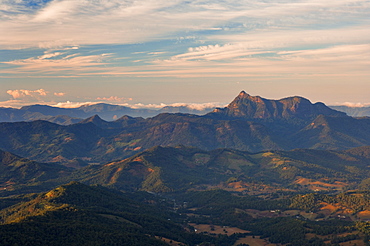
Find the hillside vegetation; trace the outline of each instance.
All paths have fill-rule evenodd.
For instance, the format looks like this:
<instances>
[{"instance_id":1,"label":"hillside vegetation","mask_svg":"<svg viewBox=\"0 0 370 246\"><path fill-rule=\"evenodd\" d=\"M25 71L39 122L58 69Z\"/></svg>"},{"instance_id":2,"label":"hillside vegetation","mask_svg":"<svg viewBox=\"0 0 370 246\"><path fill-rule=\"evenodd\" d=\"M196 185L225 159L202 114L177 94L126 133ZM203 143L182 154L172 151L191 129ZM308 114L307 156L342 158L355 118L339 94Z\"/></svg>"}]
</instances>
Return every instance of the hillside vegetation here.
<instances>
[{"instance_id":1,"label":"hillside vegetation","mask_svg":"<svg viewBox=\"0 0 370 246\"><path fill-rule=\"evenodd\" d=\"M217 109L202 116L190 114L170 113L163 113L150 118L123 116L114 121L106 121L95 115L76 124L64 126L44 121L0 123L0 131L4 135L0 141L0 149L42 162L56 162L65 164L72 160L78 160L94 164L98 164L128 157L147 149L158 145L169 146L186 145L208 150L219 148L229 148L252 152L268 150L289 150L299 148L338 150L370 145L370 119L366 118L359 119L350 117L344 113L329 108L322 103L313 104L307 99L299 97L291 97L278 100L271 100L241 92L227 107Z\"/></svg>"}]
</instances>

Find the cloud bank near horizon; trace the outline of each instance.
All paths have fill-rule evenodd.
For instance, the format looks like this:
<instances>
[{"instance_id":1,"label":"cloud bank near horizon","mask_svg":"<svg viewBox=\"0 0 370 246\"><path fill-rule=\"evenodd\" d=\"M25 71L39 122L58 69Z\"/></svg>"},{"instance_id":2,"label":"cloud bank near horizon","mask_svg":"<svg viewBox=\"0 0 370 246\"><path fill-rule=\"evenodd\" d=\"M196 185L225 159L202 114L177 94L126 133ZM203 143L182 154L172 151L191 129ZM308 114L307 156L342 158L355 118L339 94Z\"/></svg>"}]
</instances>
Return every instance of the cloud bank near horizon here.
<instances>
[{"instance_id":1,"label":"cloud bank near horizon","mask_svg":"<svg viewBox=\"0 0 370 246\"><path fill-rule=\"evenodd\" d=\"M157 104L153 103L145 104L139 102L135 103L133 98L120 97L116 96L104 97L98 97L91 101L68 101L53 100L56 98L62 98L66 96L66 93L62 92L50 92L41 88L34 90L17 89L15 90L8 90L6 93L12 97L8 100L4 101L0 101L0 107L5 107L20 108L23 106L27 106L37 104L47 105L55 107L66 108L77 108L82 106L91 105L102 103L123 106L135 109L147 109L158 110L167 107L185 107L191 110L200 111L216 108L222 108L227 106L230 102L215 102L193 103L184 103L180 102L172 103L161 103ZM328 106L344 106L356 108L365 107L369 107L370 103L348 102L338 103L338 102Z\"/></svg>"}]
</instances>

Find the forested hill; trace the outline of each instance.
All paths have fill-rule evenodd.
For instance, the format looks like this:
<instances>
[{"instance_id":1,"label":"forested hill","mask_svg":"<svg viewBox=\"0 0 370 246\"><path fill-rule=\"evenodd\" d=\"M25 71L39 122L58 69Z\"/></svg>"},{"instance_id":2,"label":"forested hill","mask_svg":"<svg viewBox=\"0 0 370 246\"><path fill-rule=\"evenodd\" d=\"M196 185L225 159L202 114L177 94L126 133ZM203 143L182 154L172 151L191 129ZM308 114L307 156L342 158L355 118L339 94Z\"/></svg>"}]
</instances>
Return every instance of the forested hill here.
<instances>
[{"instance_id":1,"label":"forested hill","mask_svg":"<svg viewBox=\"0 0 370 246\"><path fill-rule=\"evenodd\" d=\"M182 223L183 219L180 215L172 212L168 208L168 204L147 193L142 195L142 198L96 186L92 187L74 182L56 188L48 192L40 194L35 198L27 202L20 203L0 211L0 245L125 245L129 246L136 245L169 245L162 240L164 239L187 245L196 245L205 242L218 245L232 245L235 241L235 237L227 237L217 238L189 232ZM133 200L130 196L140 200L146 201L150 200L155 206Z\"/></svg>"},{"instance_id":2,"label":"forested hill","mask_svg":"<svg viewBox=\"0 0 370 246\"><path fill-rule=\"evenodd\" d=\"M253 153L229 149L219 149L207 151L196 148L183 146L171 147L163 147L157 146L125 159L113 161L102 165L91 165L77 169L73 169L54 164L42 164L22 159L22 169L16 168L15 164L4 165L2 176L2 194L15 194L33 189L39 191L72 181L77 181L89 184L97 184L116 188L120 190L129 191L145 190L159 193L180 192L193 189L203 190L209 187L214 187L242 192L255 193L272 192L279 189L294 191L329 191L333 192L356 188L367 189L370 185L370 147L362 147L341 151L299 149L288 151L268 151ZM18 176L14 176L15 170L21 170Z\"/></svg>"},{"instance_id":3,"label":"forested hill","mask_svg":"<svg viewBox=\"0 0 370 246\"><path fill-rule=\"evenodd\" d=\"M343 151L329 151L300 149L289 151L271 151L252 153L228 149L219 149L211 151L206 151L180 146L175 148L171 147L156 147L121 161L115 161L101 166L93 165L75 171L72 175L65 178L63 182L71 180L77 180L91 184L102 184L125 190L147 190L157 192L181 191L208 186L223 186L227 188L238 186L240 191L245 190L250 190L253 184L263 184L278 188L289 188L295 190L311 190L330 191L346 189L364 184L370 175L370 146Z\"/></svg>"},{"instance_id":4,"label":"forested hill","mask_svg":"<svg viewBox=\"0 0 370 246\"><path fill-rule=\"evenodd\" d=\"M52 163L40 163L24 158L18 156L11 153L0 150L0 191L6 191L10 188L11 189L15 186L23 186L31 191L35 192L35 190L32 190L32 184L43 182L54 179L69 175L72 173L72 169L66 167L58 164ZM27 188L28 184L31 186Z\"/></svg>"},{"instance_id":5,"label":"forested hill","mask_svg":"<svg viewBox=\"0 0 370 246\"><path fill-rule=\"evenodd\" d=\"M331 109L321 103L312 104L309 100L299 97L294 97L277 100L272 100L251 96L242 91L225 109L217 109L213 112L203 116L188 114L176 114L164 113L151 118L132 117L124 116L114 121L106 121L95 115L76 124L64 126L44 121L0 123L0 131L2 135L0 142L0 148L24 157L43 162L55 162L64 163L74 160L97 164L125 158L157 145L168 146L186 145L208 150L219 148L230 148L253 152L268 150L289 150L299 148L338 150L370 145L370 118L364 118L358 119L347 116L343 113Z\"/></svg>"}]
</instances>

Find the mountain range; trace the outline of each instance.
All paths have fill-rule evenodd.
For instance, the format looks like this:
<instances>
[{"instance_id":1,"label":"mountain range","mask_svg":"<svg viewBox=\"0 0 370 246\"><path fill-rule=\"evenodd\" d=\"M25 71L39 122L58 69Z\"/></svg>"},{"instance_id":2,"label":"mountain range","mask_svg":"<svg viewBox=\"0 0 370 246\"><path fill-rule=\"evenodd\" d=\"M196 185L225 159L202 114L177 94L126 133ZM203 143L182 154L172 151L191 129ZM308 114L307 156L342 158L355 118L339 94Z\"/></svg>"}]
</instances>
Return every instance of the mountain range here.
<instances>
[{"instance_id":1,"label":"mountain range","mask_svg":"<svg viewBox=\"0 0 370 246\"><path fill-rule=\"evenodd\" d=\"M64 164L73 162L88 163L103 163L118 159L123 159L139 152L157 145L166 146L175 146L180 145L191 146L207 150L219 148L229 148L253 152L268 150L287 150L299 148L325 149L338 150L370 145L370 118L354 118L326 106L322 103L312 104L309 100L299 97L291 97L278 100L271 100L241 92L226 108L218 108L211 112L201 116L192 114L170 113L164 113L148 118L124 116L114 121L106 121L95 115L78 123L65 126L41 120L26 122L6 122L0 123L0 131L2 135L0 142L0 149L41 162L56 162Z\"/></svg>"},{"instance_id":2,"label":"mountain range","mask_svg":"<svg viewBox=\"0 0 370 246\"><path fill-rule=\"evenodd\" d=\"M106 186L125 191L149 191L158 193L183 192L190 190L202 190L206 187L215 187L239 191L250 191L257 192L268 187L273 190L300 191L304 190L333 191L347 190L354 188L368 188L370 172L370 147L360 147L342 151L303 149L297 149L289 151L267 151L255 153L230 149L218 149L207 151L192 147L179 146L175 147L164 147L156 146L125 159L112 161L101 165L90 165L77 169L53 163L43 164L13 155L7 152L1 151L1 173L0 180L1 194L14 194L30 191L44 191L53 187L73 181L82 182L86 184Z\"/></svg>"},{"instance_id":3,"label":"mountain range","mask_svg":"<svg viewBox=\"0 0 370 246\"><path fill-rule=\"evenodd\" d=\"M214 107L206 107L199 109L189 106L165 106L159 109L137 109L124 106L101 103L85 105L75 108L62 108L45 105L37 105L23 106L21 109L0 107L0 122L9 122L26 121L43 120L63 125L68 125L77 123L84 119L97 115L101 118L107 121L115 120L125 115L129 115L132 117L142 117L144 118L153 117L161 113L184 113L200 115L206 114L214 110ZM265 117L270 114L279 113L273 110L274 107L285 107L280 117L284 117L288 114L293 113L294 109L294 105L301 104L306 102L306 106L311 105L307 99L300 97L294 97L293 102L289 98L278 100L269 100L259 97L249 96L239 100L252 102L249 106L250 110L254 107L257 109L255 118L261 117ZM368 107L328 106L332 109L343 112L352 117L359 117L370 116L370 108ZM229 108L225 114L231 114L234 116L245 116L245 110L231 113L232 110ZM315 110L323 109L322 104L320 103L314 106ZM234 101L234 106L242 102ZM262 112L268 115L261 115ZM302 106L299 110L304 110ZM266 106L265 110L261 109Z\"/></svg>"},{"instance_id":4,"label":"mountain range","mask_svg":"<svg viewBox=\"0 0 370 246\"><path fill-rule=\"evenodd\" d=\"M137 109L124 106L101 103L96 103L98 104L85 105L75 108L62 108L45 105L35 105L25 106L19 109L13 108L8 108L0 107L0 122L10 122L25 121L44 120L58 124L67 125L77 123L84 119L98 114L103 120L112 121L125 115L129 115L135 117L152 117L158 114L167 112L168 113L191 113L200 115L205 114L214 109L214 108L195 109L188 106L166 106L156 110L152 109Z\"/></svg>"},{"instance_id":5,"label":"mountain range","mask_svg":"<svg viewBox=\"0 0 370 246\"><path fill-rule=\"evenodd\" d=\"M370 119L366 117L352 117L319 103L312 103L303 97L289 97L274 101L242 92L227 107L215 109L203 115L176 113L163 113L148 118L125 115L113 121L106 121L96 114L75 123L58 124L45 120L0 123L0 245L242 245L268 242L287 245L337 245L342 242L359 245L370 238L367 220L370 213L370 168ZM52 116L54 108L48 108L48 116L69 121L71 116Z\"/></svg>"},{"instance_id":6,"label":"mountain range","mask_svg":"<svg viewBox=\"0 0 370 246\"><path fill-rule=\"evenodd\" d=\"M191 189L201 189L206 186L222 187L226 188L235 185L239 186L240 190L246 189L253 184L264 184L279 188L296 189L300 190L306 188L313 190L340 190L358 186L370 176L370 147L361 147L343 151L312 150L300 149L289 151L269 151L254 153L229 149L219 149L208 151L183 146L173 147L162 147L158 146L123 160L111 162L104 165L92 165L77 170L70 175L60 179L64 183L75 180L89 184L99 184L114 187L121 190L143 190L155 192L171 192L185 191Z\"/></svg>"}]
</instances>

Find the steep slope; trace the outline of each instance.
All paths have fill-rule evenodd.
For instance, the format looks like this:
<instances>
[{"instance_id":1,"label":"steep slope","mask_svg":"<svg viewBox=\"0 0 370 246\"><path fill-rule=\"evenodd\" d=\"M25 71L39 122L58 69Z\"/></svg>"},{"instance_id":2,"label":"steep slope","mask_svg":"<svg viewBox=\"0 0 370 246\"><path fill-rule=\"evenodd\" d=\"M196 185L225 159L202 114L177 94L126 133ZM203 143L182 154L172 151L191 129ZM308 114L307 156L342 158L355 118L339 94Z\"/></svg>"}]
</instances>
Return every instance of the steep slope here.
<instances>
[{"instance_id":1,"label":"steep slope","mask_svg":"<svg viewBox=\"0 0 370 246\"><path fill-rule=\"evenodd\" d=\"M12 170L4 172L3 185L10 185L9 180L18 181L12 187L13 192L6 190L1 193L16 194L30 190L42 191L59 184L75 181L83 182L87 184L97 184L108 186L127 191L135 191L142 190L156 192L172 192L185 191L191 189L206 189L206 187L216 187L241 191L258 192L270 187L271 191L278 189L302 190L306 189L315 190L336 190L365 186L370 173L370 147L362 147L344 151L336 151L305 149L298 149L290 151L269 151L254 153L229 149L219 149L208 151L195 148L181 146L175 147L162 147L158 146L137 154L127 159L114 161L103 165L90 165L73 171L69 170L58 169L58 165L37 164L30 165L29 170L25 167L19 171L14 166L8 167ZM26 178L21 177L22 172L27 174ZM4 176L8 172L9 176Z\"/></svg>"},{"instance_id":2,"label":"steep slope","mask_svg":"<svg viewBox=\"0 0 370 246\"><path fill-rule=\"evenodd\" d=\"M20 188L17 186L24 185L31 185L40 182L65 176L70 174L73 171L61 165L55 164L50 164L40 163L23 158L10 153L6 152L0 150L0 189L8 192Z\"/></svg>"},{"instance_id":3,"label":"steep slope","mask_svg":"<svg viewBox=\"0 0 370 246\"><path fill-rule=\"evenodd\" d=\"M72 117L64 115L56 115L58 116L54 116L36 117L35 119L31 118L27 119L31 121L36 120L44 120L49 122L54 123L61 125L69 125L78 123L82 121L82 119L80 118Z\"/></svg>"},{"instance_id":4,"label":"steep slope","mask_svg":"<svg viewBox=\"0 0 370 246\"><path fill-rule=\"evenodd\" d=\"M320 115L314 121L292 136L290 139L296 148L332 149L343 149L357 147L366 145L370 145L370 119L365 118L361 119L357 119L350 117L332 117Z\"/></svg>"},{"instance_id":5,"label":"steep slope","mask_svg":"<svg viewBox=\"0 0 370 246\"><path fill-rule=\"evenodd\" d=\"M130 195L100 187L91 187L74 182L41 194L29 202L21 203L0 211L1 224L0 229L0 245L7 245L54 245L168 245L155 237L163 237L191 245L199 244L204 241L215 242L214 238L187 232L184 228L173 221L183 221L177 214L161 210L159 204L155 207L140 203L130 199ZM156 198L147 196L155 202Z\"/></svg>"},{"instance_id":6,"label":"steep slope","mask_svg":"<svg viewBox=\"0 0 370 246\"><path fill-rule=\"evenodd\" d=\"M319 190L339 190L349 186L356 187L370 175L370 147L345 151L332 151L301 149L289 151L272 151L253 153L228 149L220 149L209 151L205 151L195 148L179 146L177 147L157 147L153 148L121 161L112 162L99 166L95 165L79 169L70 176L59 181L64 182L75 180L91 184L98 184L110 186L123 190L144 190L156 192L163 192L182 191L190 189L204 189L204 187L222 187L227 189L238 185L240 191L246 190L257 191L256 184L263 189L267 186L288 188L298 190L304 189Z\"/></svg>"},{"instance_id":7,"label":"steep slope","mask_svg":"<svg viewBox=\"0 0 370 246\"><path fill-rule=\"evenodd\" d=\"M257 119L293 119L295 118L303 120L309 120L321 114L333 116L346 116L345 113L331 109L322 103L317 103L313 104L308 100L304 98L295 96L278 100L271 100L262 98L259 96L252 96L242 91L227 107L215 109L213 112L207 115L214 117Z\"/></svg>"},{"instance_id":8,"label":"steep slope","mask_svg":"<svg viewBox=\"0 0 370 246\"><path fill-rule=\"evenodd\" d=\"M263 149L281 149L285 146L280 146L279 142L269 131L264 125L257 123L246 121L237 120L229 121L208 119L203 117L191 115L177 114L161 114L157 116L140 123L140 127L138 130L135 125L115 137L116 141L126 142L137 141L131 146L136 148L139 147L143 150L157 145L168 146L175 146L181 144L209 150L212 149L225 147L251 151L257 151Z\"/></svg>"},{"instance_id":9,"label":"steep slope","mask_svg":"<svg viewBox=\"0 0 370 246\"><path fill-rule=\"evenodd\" d=\"M211 149L224 147L252 151L256 151L264 149L285 149L284 145L262 124L247 121L237 120L230 121L210 119L192 115L174 114L163 114L145 120L140 118L123 117L113 122L107 122L95 116L80 123L68 126L62 126L43 121L8 123L0 123L0 132L4 133L0 143L0 148L26 157L45 162L64 160L71 160L77 158L83 159L92 163L109 161L124 158L156 145L171 146L182 144L210 150Z\"/></svg>"},{"instance_id":10,"label":"steep slope","mask_svg":"<svg viewBox=\"0 0 370 246\"><path fill-rule=\"evenodd\" d=\"M0 148L28 158L43 162L57 162L81 159L90 163L102 163L125 158L139 152L157 145L166 146L176 146L180 144L196 147L207 150L219 148L230 148L253 152L268 150L288 150L298 148L329 149L346 149L359 146L370 145L370 137L369 118L357 119L347 116L343 113L331 109L320 103L312 104L309 100L299 97L292 97L279 100L270 100L251 96L242 91L229 106L223 109L218 109L213 112L203 116L187 114L176 114L164 113L148 119L124 116L114 121L106 121L97 115L93 116L73 125L63 126L42 121L7 123L0 123L0 132L4 135L0 140ZM107 105L98 105L94 108L85 107L88 112L105 109Z\"/></svg>"},{"instance_id":11,"label":"steep slope","mask_svg":"<svg viewBox=\"0 0 370 246\"><path fill-rule=\"evenodd\" d=\"M179 189L186 189L194 185L208 183L212 182L216 174L203 163L193 164L194 156L201 155L205 152L198 149L181 147L177 148L170 147L164 148L158 146L138 154L125 160L112 162L101 166L90 166L79 170L62 182L69 180L76 180L90 184L99 184L111 186L125 190L145 190L157 192L167 192Z\"/></svg>"},{"instance_id":12,"label":"steep slope","mask_svg":"<svg viewBox=\"0 0 370 246\"><path fill-rule=\"evenodd\" d=\"M71 125L67 127L44 121L36 121L32 122L0 123L0 131L2 134L2 138L0 138L0 148L14 153L18 155L40 161L53 161L54 158L61 157L72 159L78 157L82 158L87 156L87 153L103 134L102 129L92 123Z\"/></svg>"},{"instance_id":13,"label":"steep slope","mask_svg":"<svg viewBox=\"0 0 370 246\"><path fill-rule=\"evenodd\" d=\"M79 122L79 123L84 124L88 123L92 123L97 126L101 128L108 128L110 124L106 121L102 119L97 115L93 115L95 116L92 116L86 119Z\"/></svg>"}]
</instances>

